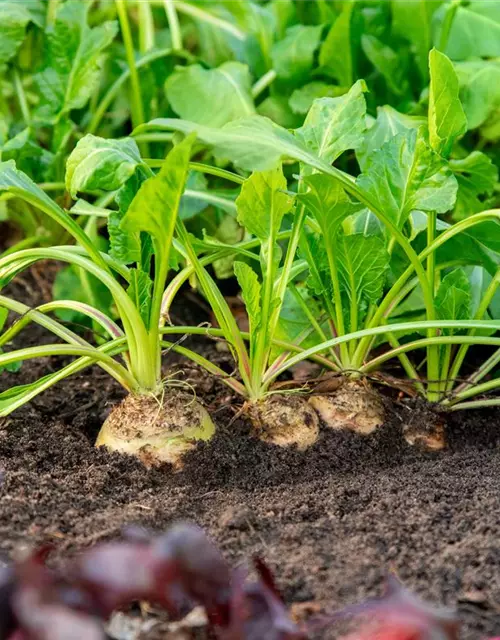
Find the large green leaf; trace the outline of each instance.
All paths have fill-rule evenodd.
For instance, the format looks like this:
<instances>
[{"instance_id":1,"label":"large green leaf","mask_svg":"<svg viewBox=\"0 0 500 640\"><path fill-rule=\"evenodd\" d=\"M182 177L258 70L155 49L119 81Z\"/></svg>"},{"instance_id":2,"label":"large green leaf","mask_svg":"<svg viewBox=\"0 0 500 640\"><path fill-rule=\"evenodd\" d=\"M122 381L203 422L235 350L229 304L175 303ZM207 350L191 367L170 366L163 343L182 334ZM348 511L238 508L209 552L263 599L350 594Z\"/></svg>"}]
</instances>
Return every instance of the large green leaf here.
<instances>
[{"instance_id":1,"label":"large green leaf","mask_svg":"<svg viewBox=\"0 0 500 640\"><path fill-rule=\"evenodd\" d=\"M173 109L181 118L208 126L219 127L235 119L253 114L255 110L251 93L251 80L248 66L237 62L227 62L215 69L206 70L199 65L194 65L179 69L168 78L165 87L167 97Z\"/></svg>"},{"instance_id":2,"label":"large green leaf","mask_svg":"<svg viewBox=\"0 0 500 640\"><path fill-rule=\"evenodd\" d=\"M376 236L366 236L361 234L346 235L342 233L336 244L337 251L336 256L338 264L341 289L347 294L349 300L355 299L360 309L364 301L375 303L379 300L383 292L386 277L389 266L389 257L382 239Z\"/></svg>"},{"instance_id":3,"label":"large green leaf","mask_svg":"<svg viewBox=\"0 0 500 640\"><path fill-rule=\"evenodd\" d=\"M243 183L240 194L236 201L238 222L252 234L264 242L275 236L280 230L284 215L291 210L294 198L286 193L287 182L280 167L266 172L255 172Z\"/></svg>"},{"instance_id":4,"label":"large green leaf","mask_svg":"<svg viewBox=\"0 0 500 640\"><path fill-rule=\"evenodd\" d=\"M456 63L455 68L458 75L460 86L460 95L467 118L469 131L489 124L491 120L495 124L498 120L498 112L500 108L500 63L495 60L482 61L478 60Z\"/></svg>"},{"instance_id":5,"label":"large green leaf","mask_svg":"<svg viewBox=\"0 0 500 640\"><path fill-rule=\"evenodd\" d=\"M365 169L366 162L373 152L380 148L387 142L397 134L406 132L409 129L417 129L423 126L427 126L427 119L422 116L412 116L398 112L392 107L387 105L382 107L377 107L377 116L376 120L372 121L368 129L362 139L362 142L356 150L356 156L362 170Z\"/></svg>"},{"instance_id":6,"label":"large green leaf","mask_svg":"<svg viewBox=\"0 0 500 640\"><path fill-rule=\"evenodd\" d=\"M0 2L0 66L12 59L16 54L24 40L27 26L31 22L36 22L36 17L30 9L30 3L23 3L18 0L11 1L6 1Z\"/></svg>"},{"instance_id":7,"label":"large green leaf","mask_svg":"<svg viewBox=\"0 0 500 640\"><path fill-rule=\"evenodd\" d=\"M328 97L331 98L340 96L346 93L345 87L339 87L333 84L329 84L321 81L313 81L293 91L288 103L294 114L307 114L316 99Z\"/></svg>"},{"instance_id":8,"label":"large green leaf","mask_svg":"<svg viewBox=\"0 0 500 640\"><path fill-rule=\"evenodd\" d=\"M297 195L298 200L306 205L306 207L313 215L317 221L321 229L323 236L327 238L335 238L342 224L358 207L353 204L337 181L328 176L317 174L306 178L305 181L309 189L306 193Z\"/></svg>"},{"instance_id":9,"label":"large green leaf","mask_svg":"<svg viewBox=\"0 0 500 640\"><path fill-rule=\"evenodd\" d=\"M451 27L445 52L452 60L462 60L475 57L500 57L500 6L497 1L485 0L475 0L464 6L458 6Z\"/></svg>"},{"instance_id":10,"label":"large green leaf","mask_svg":"<svg viewBox=\"0 0 500 640\"><path fill-rule=\"evenodd\" d=\"M315 100L306 118L303 126L296 131L296 137L308 150L329 164L333 163L343 152L349 149L355 149L361 144L366 127L366 102L363 94L367 90L364 81L357 81L346 95L334 98L322 98Z\"/></svg>"},{"instance_id":11,"label":"large green leaf","mask_svg":"<svg viewBox=\"0 0 500 640\"><path fill-rule=\"evenodd\" d=\"M485 198L492 196L496 185L498 181L498 169L487 155L479 151L473 151L468 157L461 159L452 159L449 164L458 182L458 189L457 200L454 212L454 216L458 219L463 218L480 211L485 208L484 203Z\"/></svg>"},{"instance_id":12,"label":"large green leaf","mask_svg":"<svg viewBox=\"0 0 500 640\"><path fill-rule=\"evenodd\" d=\"M117 32L117 24L111 20L93 28L88 27L87 20L90 3L79 0L67 0L58 10L54 28L46 33L46 46L43 56L43 69L34 78L42 99L37 114L42 120L53 121L71 110L84 107L97 88L100 77L103 59L103 53L113 40Z\"/></svg>"},{"instance_id":13,"label":"large green leaf","mask_svg":"<svg viewBox=\"0 0 500 640\"><path fill-rule=\"evenodd\" d=\"M429 56L430 80L429 111L429 138L431 147L446 158L450 155L454 141L467 131L467 120L459 96L459 86L458 79L452 64L447 56L433 48Z\"/></svg>"},{"instance_id":14,"label":"large green leaf","mask_svg":"<svg viewBox=\"0 0 500 640\"><path fill-rule=\"evenodd\" d=\"M412 210L442 213L449 211L454 206L457 190L457 182L451 171L442 158L428 147L421 132L413 129L393 137L367 159L364 173L358 177L357 184L398 227L402 228Z\"/></svg>"},{"instance_id":15,"label":"large green leaf","mask_svg":"<svg viewBox=\"0 0 500 640\"><path fill-rule=\"evenodd\" d=\"M322 30L322 26L305 26L300 24L289 28L284 38L273 45L272 54L273 67L279 78L294 86L298 86L308 78L313 66L313 61L314 53L318 46Z\"/></svg>"},{"instance_id":16,"label":"large green leaf","mask_svg":"<svg viewBox=\"0 0 500 640\"><path fill-rule=\"evenodd\" d=\"M156 242L156 250L169 254L181 199L185 186L188 174L190 157L194 138L190 136L170 151L158 175L148 179L143 183L130 205L121 223L122 228L131 232L147 232Z\"/></svg>"},{"instance_id":17,"label":"large green leaf","mask_svg":"<svg viewBox=\"0 0 500 640\"><path fill-rule=\"evenodd\" d=\"M100 138L89 133L79 141L67 160L66 169L66 187L74 199L78 192L98 190L113 191L120 188L135 172L137 168L141 163L141 157L137 145L133 139L127 138L117 140Z\"/></svg>"},{"instance_id":18,"label":"large green leaf","mask_svg":"<svg viewBox=\"0 0 500 640\"><path fill-rule=\"evenodd\" d=\"M293 158L316 167L324 167L324 163L308 151L291 133L275 124L267 118L260 116L252 116L231 122L219 129L209 127L178 119L157 119L137 128L136 133L153 130L159 131L166 130L180 131L186 134L196 132L199 140L214 148L214 155L220 159L229 159L240 168L252 171L264 171L275 168L283 158Z\"/></svg>"},{"instance_id":19,"label":"large green leaf","mask_svg":"<svg viewBox=\"0 0 500 640\"><path fill-rule=\"evenodd\" d=\"M342 12L334 22L328 33L326 38L320 49L319 60L322 70L336 79L341 86L348 87L352 85L354 80L354 68L355 64L354 60L352 30L353 24L353 14L354 2L351 0L346 0L343 4Z\"/></svg>"}]
</instances>

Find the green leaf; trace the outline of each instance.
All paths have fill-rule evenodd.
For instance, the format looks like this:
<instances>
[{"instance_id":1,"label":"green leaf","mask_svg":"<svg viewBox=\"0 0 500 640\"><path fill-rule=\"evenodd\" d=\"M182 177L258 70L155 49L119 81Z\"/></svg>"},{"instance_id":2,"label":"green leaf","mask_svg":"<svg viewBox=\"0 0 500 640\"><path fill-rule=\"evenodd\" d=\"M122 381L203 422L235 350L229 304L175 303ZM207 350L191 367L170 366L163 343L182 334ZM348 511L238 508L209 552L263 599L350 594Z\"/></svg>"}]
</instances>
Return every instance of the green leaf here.
<instances>
[{"instance_id":1,"label":"green leaf","mask_svg":"<svg viewBox=\"0 0 500 640\"><path fill-rule=\"evenodd\" d=\"M190 136L170 151L159 173L155 176L148 179L143 183L130 205L121 223L121 228L131 232L147 232L156 242L156 249L169 254L181 199L185 186L188 174L190 157L194 138Z\"/></svg>"},{"instance_id":2,"label":"green leaf","mask_svg":"<svg viewBox=\"0 0 500 640\"><path fill-rule=\"evenodd\" d=\"M377 116L376 120L372 122L362 139L362 143L356 150L356 156L362 170L365 170L366 162L373 152L380 148L397 134L406 132L409 129L417 129L423 126L427 126L427 118L420 116L410 116L399 112L387 105L382 107L377 107Z\"/></svg>"},{"instance_id":3,"label":"green leaf","mask_svg":"<svg viewBox=\"0 0 500 640\"><path fill-rule=\"evenodd\" d=\"M454 214L455 219L461 219L480 211L484 209L484 199L493 195L494 190L498 180L498 169L489 157L483 153L478 151L473 151L468 157L461 159L454 159L450 160L449 164L458 182L458 191Z\"/></svg>"},{"instance_id":4,"label":"green leaf","mask_svg":"<svg viewBox=\"0 0 500 640\"><path fill-rule=\"evenodd\" d=\"M302 127L296 131L296 137L309 150L328 164L332 164L345 150L357 148L361 144L366 127L366 102L363 94L366 90L365 81L358 81L345 95L335 98L322 98L314 101Z\"/></svg>"},{"instance_id":5,"label":"green leaf","mask_svg":"<svg viewBox=\"0 0 500 640\"><path fill-rule=\"evenodd\" d=\"M149 327L151 306L151 298L153 283L148 273L147 273L141 269L135 268L130 270L130 284L127 289L127 293L134 303L135 307L138 309L146 327Z\"/></svg>"},{"instance_id":6,"label":"green leaf","mask_svg":"<svg viewBox=\"0 0 500 640\"><path fill-rule=\"evenodd\" d=\"M397 53L390 47L386 45L373 35L363 34L361 41L363 50L366 56L377 70L384 78L389 88L395 95L400 96L404 95L408 89L408 67L407 60L401 53Z\"/></svg>"},{"instance_id":7,"label":"green leaf","mask_svg":"<svg viewBox=\"0 0 500 640\"><path fill-rule=\"evenodd\" d=\"M395 136L372 154L366 161L364 173L358 177L357 184L401 230L412 210L420 210L426 212L445 213L454 207L457 190L457 182L451 171L443 159L428 147L421 132L413 129Z\"/></svg>"},{"instance_id":8,"label":"green leaf","mask_svg":"<svg viewBox=\"0 0 500 640\"><path fill-rule=\"evenodd\" d=\"M273 87L271 90L271 94L260 103L257 108L257 114L268 118L277 124L287 129L294 129L302 124L303 118L293 113L290 107L288 97L284 92Z\"/></svg>"},{"instance_id":9,"label":"green leaf","mask_svg":"<svg viewBox=\"0 0 500 640\"><path fill-rule=\"evenodd\" d=\"M0 193L7 193L14 197L19 197L25 199L35 206L39 207L44 210L49 210L57 216L64 216L64 213L52 199L29 178L26 174L21 171L17 170L15 162L12 160L5 162L0 162Z\"/></svg>"},{"instance_id":10,"label":"green leaf","mask_svg":"<svg viewBox=\"0 0 500 640\"><path fill-rule=\"evenodd\" d=\"M79 0L67 0L58 10L54 29L47 32L45 50L43 54L44 67L34 78L42 99L37 115L43 121L53 122L73 109L83 108L97 89L100 78L103 61L103 52L112 42L118 31L116 22L107 21L94 28L88 27L87 20L90 4Z\"/></svg>"},{"instance_id":11,"label":"green leaf","mask_svg":"<svg viewBox=\"0 0 500 640\"><path fill-rule=\"evenodd\" d=\"M165 86L166 95L173 109L181 118L208 126L219 127L235 119L253 114L255 110L251 93L251 80L248 66L237 62L227 62L215 69L207 70L198 65L193 65L179 69L172 74L167 80Z\"/></svg>"},{"instance_id":12,"label":"green leaf","mask_svg":"<svg viewBox=\"0 0 500 640\"><path fill-rule=\"evenodd\" d=\"M500 57L500 7L498 3L490 0L475 0L466 6L458 6L451 27L445 52L452 60L462 60L475 57Z\"/></svg>"},{"instance_id":13,"label":"green leaf","mask_svg":"<svg viewBox=\"0 0 500 640\"><path fill-rule=\"evenodd\" d=\"M343 4L342 12L333 24L329 31L325 40L320 49L319 58L319 62L322 70L336 79L341 86L352 86L354 79L354 64L352 42L352 18L354 3L350 0L346 0Z\"/></svg>"},{"instance_id":14,"label":"green leaf","mask_svg":"<svg viewBox=\"0 0 500 640\"><path fill-rule=\"evenodd\" d=\"M470 319L471 297L471 292L470 283L464 270L458 267L446 275L442 280L436 295L435 302L435 306L438 318L444 320L465 320ZM449 329L442 331L446 334L451 335L457 331Z\"/></svg>"},{"instance_id":15,"label":"green leaf","mask_svg":"<svg viewBox=\"0 0 500 640\"><path fill-rule=\"evenodd\" d=\"M315 174L306 178L305 182L309 188L306 194L298 194L297 199L304 204L308 210L312 213L320 226L322 234L326 238L334 238L337 234L343 222L359 208L352 203L339 183L331 177L319 174Z\"/></svg>"},{"instance_id":16,"label":"green leaf","mask_svg":"<svg viewBox=\"0 0 500 640\"><path fill-rule=\"evenodd\" d=\"M488 124L490 119L495 123L498 118L498 110L500 106L500 64L496 61L472 61L459 63L454 66L458 75L460 86L460 95L468 122L468 129L472 130Z\"/></svg>"},{"instance_id":17,"label":"green leaf","mask_svg":"<svg viewBox=\"0 0 500 640\"><path fill-rule=\"evenodd\" d=\"M280 167L264 172L255 172L243 183L240 194L236 201L238 222L249 232L264 242L279 233L284 215L290 211L293 205L293 198L286 193L287 182Z\"/></svg>"},{"instance_id":18,"label":"green leaf","mask_svg":"<svg viewBox=\"0 0 500 640\"><path fill-rule=\"evenodd\" d=\"M273 67L276 72L278 77L293 86L297 86L304 82L308 77L312 69L314 53L318 46L322 30L322 26L306 26L298 24L288 29L286 33L285 38L279 41L273 46L271 54Z\"/></svg>"},{"instance_id":19,"label":"green leaf","mask_svg":"<svg viewBox=\"0 0 500 640\"><path fill-rule=\"evenodd\" d=\"M238 261L234 263L234 272L241 290L242 296L249 319L250 329L250 334L254 336L261 322L261 286L257 275L249 265L242 262Z\"/></svg>"},{"instance_id":20,"label":"green leaf","mask_svg":"<svg viewBox=\"0 0 500 640\"><path fill-rule=\"evenodd\" d=\"M134 140L130 138L116 140L110 139L105 139L89 134L79 141L67 160L66 169L66 188L74 199L78 192L99 190L112 191L120 188L135 172L137 167L141 165L141 159L139 150Z\"/></svg>"},{"instance_id":21,"label":"green leaf","mask_svg":"<svg viewBox=\"0 0 500 640\"><path fill-rule=\"evenodd\" d=\"M467 120L459 96L459 88L458 79L452 64L447 56L433 48L429 56L430 82L429 109L429 140L432 148L446 158L450 155L454 141L467 131Z\"/></svg>"},{"instance_id":22,"label":"green leaf","mask_svg":"<svg viewBox=\"0 0 500 640\"><path fill-rule=\"evenodd\" d=\"M88 304L111 316L112 297L107 288L101 281L88 273L73 266L68 266L58 271L53 286L52 293L54 300L72 300ZM87 326L90 324L88 318L77 310L61 309L56 312L57 316L66 322Z\"/></svg>"},{"instance_id":23,"label":"green leaf","mask_svg":"<svg viewBox=\"0 0 500 640\"><path fill-rule=\"evenodd\" d=\"M18 1L0 2L0 65L4 64L13 58L17 53L25 37L27 25L34 20L33 16L29 9L29 5Z\"/></svg>"},{"instance_id":24,"label":"green leaf","mask_svg":"<svg viewBox=\"0 0 500 640\"><path fill-rule=\"evenodd\" d=\"M347 92L346 88L318 81L314 81L305 85L298 89L294 90L288 102L292 111L297 114L307 114L316 99L328 97L333 98L343 95Z\"/></svg>"},{"instance_id":25,"label":"green leaf","mask_svg":"<svg viewBox=\"0 0 500 640\"><path fill-rule=\"evenodd\" d=\"M140 263L142 257L143 245L140 232L135 232L122 228L121 223L144 180L143 174L137 170L123 185L117 193L115 199L120 209L109 214L108 221L108 231L110 243L110 248L109 253L112 258L124 264Z\"/></svg>"},{"instance_id":26,"label":"green leaf","mask_svg":"<svg viewBox=\"0 0 500 640\"><path fill-rule=\"evenodd\" d=\"M178 119L157 119L137 128L136 133L153 130L159 131L166 130L180 131L186 134L196 131L198 139L210 146L214 146L214 154L217 159L224 160L230 159L236 166L249 171L264 171L275 168L282 159L290 157L305 162L315 162L314 158L294 136L286 130L280 127L267 118L259 116L251 116L230 123L219 129L204 126Z\"/></svg>"},{"instance_id":27,"label":"green leaf","mask_svg":"<svg viewBox=\"0 0 500 640\"><path fill-rule=\"evenodd\" d=\"M389 256L382 239L376 236L366 236L362 234L346 235L342 233L337 242L337 253L336 258L338 263L340 284L341 288L347 295L350 300L355 299L360 309L363 302L377 303L382 295L389 266Z\"/></svg>"},{"instance_id":28,"label":"green leaf","mask_svg":"<svg viewBox=\"0 0 500 640\"><path fill-rule=\"evenodd\" d=\"M402 0L391 0L392 18L392 30L393 34L406 39L412 44L412 49L414 53L422 79L426 84L429 76L428 67L428 56L429 52L432 47L432 18L434 13L439 7L443 0Z\"/></svg>"}]
</instances>

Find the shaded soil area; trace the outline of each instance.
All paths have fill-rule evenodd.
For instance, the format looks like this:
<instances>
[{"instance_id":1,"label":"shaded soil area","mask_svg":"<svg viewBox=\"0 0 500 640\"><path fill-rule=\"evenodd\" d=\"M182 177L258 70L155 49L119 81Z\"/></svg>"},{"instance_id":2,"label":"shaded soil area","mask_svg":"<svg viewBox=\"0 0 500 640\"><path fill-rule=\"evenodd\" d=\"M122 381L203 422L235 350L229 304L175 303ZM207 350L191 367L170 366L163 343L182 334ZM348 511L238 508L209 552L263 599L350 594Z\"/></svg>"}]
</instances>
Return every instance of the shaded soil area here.
<instances>
[{"instance_id":1,"label":"shaded soil area","mask_svg":"<svg viewBox=\"0 0 500 640\"><path fill-rule=\"evenodd\" d=\"M183 471L175 474L168 468L148 470L135 460L93 448L94 437L114 403L123 398L123 391L99 369L92 369L65 381L8 418L0 419L0 553L7 559L20 547L46 541L55 542L60 552L72 552L103 539L119 535L122 525L133 523L160 530L177 520L190 520L204 526L234 563L259 555L271 564L287 602L297 611L328 612L381 591L385 574L392 568L406 585L432 601L458 606L464 624L462 636L466 640L500 634L500 414L496 410L453 415L448 422L448 448L443 452L423 453L405 443L400 432L410 416L417 421L427 419L426 409L417 404L387 401L387 422L376 434L367 437L323 429L319 441L305 453L275 447L250 437L248 421L234 416L242 402L194 367L169 359L168 375L188 381L212 415L218 428L215 439L189 455ZM25 364L15 379L22 384L60 366L60 361L48 359ZM225 356L210 342L203 355L220 362ZM36 329L28 330L22 344L42 339ZM11 374L1 374L0 391L9 387L14 379ZM335 630L319 632L316 638L335 638Z\"/></svg>"}]
</instances>

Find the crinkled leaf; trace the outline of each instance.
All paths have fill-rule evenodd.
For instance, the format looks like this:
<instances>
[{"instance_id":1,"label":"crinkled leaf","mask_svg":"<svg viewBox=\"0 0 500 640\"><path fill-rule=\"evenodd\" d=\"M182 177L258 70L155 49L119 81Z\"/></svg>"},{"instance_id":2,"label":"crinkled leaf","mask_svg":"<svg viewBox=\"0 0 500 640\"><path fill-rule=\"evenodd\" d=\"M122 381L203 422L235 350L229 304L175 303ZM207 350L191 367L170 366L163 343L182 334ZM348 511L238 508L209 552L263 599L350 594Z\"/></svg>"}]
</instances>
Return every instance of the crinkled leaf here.
<instances>
[{"instance_id":1,"label":"crinkled leaf","mask_svg":"<svg viewBox=\"0 0 500 640\"><path fill-rule=\"evenodd\" d=\"M450 160L450 166L458 182L458 189L457 200L454 212L454 216L458 219L466 217L480 211L484 208L483 203L485 198L492 195L498 180L498 169L487 155L478 151L473 151L468 157L461 159L454 159Z\"/></svg>"},{"instance_id":2,"label":"crinkled leaf","mask_svg":"<svg viewBox=\"0 0 500 640\"><path fill-rule=\"evenodd\" d=\"M358 81L345 95L334 98L323 98L315 100L306 118L303 126L296 131L296 136L304 145L307 149L329 164L333 163L345 150L357 148L361 144L366 125L365 119L366 113L366 104L363 93L367 90L364 81Z\"/></svg>"},{"instance_id":3,"label":"crinkled leaf","mask_svg":"<svg viewBox=\"0 0 500 640\"><path fill-rule=\"evenodd\" d=\"M438 50L434 49L429 54L430 84L429 107L429 139L431 147L438 153L445 157L450 155L454 141L467 131L467 120L459 96L459 85L457 76L449 58Z\"/></svg>"},{"instance_id":4,"label":"crinkled leaf","mask_svg":"<svg viewBox=\"0 0 500 640\"><path fill-rule=\"evenodd\" d=\"M130 283L127 289L127 293L134 303L135 307L138 309L146 327L149 327L151 302L151 295L153 283L148 273L139 268L130 269Z\"/></svg>"},{"instance_id":5,"label":"crinkled leaf","mask_svg":"<svg viewBox=\"0 0 500 640\"><path fill-rule=\"evenodd\" d=\"M35 18L30 9L29 3L23 3L16 0L14 1L0 2L0 65L4 64L13 58L16 54L24 40L27 26L30 22L34 22Z\"/></svg>"},{"instance_id":6,"label":"crinkled leaf","mask_svg":"<svg viewBox=\"0 0 500 640\"><path fill-rule=\"evenodd\" d=\"M297 114L307 114L316 99L329 97L332 98L343 95L347 92L346 88L319 81L314 81L294 90L288 101L290 107L293 112Z\"/></svg>"},{"instance_id":7,"label":"crinkled leaf","mask_svg":"<svg viewBox=\"0 0 500 640\"><path fill-rule=\"evenodd\" d=\"M377 108L377 116L376 120L372 121L363 138L361 143L356 150L356 156L362 170L365 170L367 159L377 150L396 135L407 131L407 129L416 129L427 125L427 119L422 116L411 116L399 112L387 104L386 106Z\"/></svg>"},{"instance_id":8,"label":"crinkled leaf","mask_svg":"<svg viewBox=\"0 0 500 640\"><path fill-rule=\"evenodd\" d=\"M241 290L241 294L243 299L249 320L251 335L254 335L261 321L261 285L257 275L249 265L242 262L238 261L234 263L234 272Z\"/></svg>"},{"instance_id":9,"label":"crinkled leaf","mask_svg":"<svg viewBox=\"0 0 500 640\"><path fill-rule=\"evenodd\" d=\"M255 110L251 93L251 80L248 66L237 62L227 62L215 69L205 69L198 65L193 65L179 69L168 78L165 87L167 97L173 109L181 118L208 126L219 127L235 119L253 114Z\"/></svg>"},{"instance_id":10,"label":"crinkled leaf","mask_svg":"<svg viewBox=\"0 0 500 640\"><path fill-rule=\"evenodd\" d=\"M321 67L323 71L336 79L341 86L349 87L353 84L354 76L354 64L352 31L354 2L348 0L342 3L342 13L337 18L330 29L325 40L320 48L319 61Z\"/></svg>"},{"instance_id":11,"label":"crinkled leaf","mask_svg":"<svg viewBox=\"0 0 500 640\"><path fill-rule=\"evenodd\" d=\"M224 244L225 246L235 244L243 240L246 234L245 231L232 216L225 215L217 229L213 239ZM235 255L231 254L214 261L212 265L215 274L218 279L226 279L233 276L233 266L235 259Z\"/></svg>"},{"instance_id":12,"label":"crinkled leaf","mask_svg":"<svg viewBox=\"0 0 500 640\"><path fill-rule=\"evenodd\" d=\"M146 180L141 186L130 205L121 223L121 228L131 232L147 232L156 242L157 250L162 250L169 254L181 200L188 174L193 138L191 135L170 151L160 171L157 175Z\"/></svg>"},{"instance_id":13,"label":"crinkled leaf","mask_svg":"<svg viewBox=\"0 0 500 640\"><path fill-rule=\"evenodd\" d=\"M357 182L358 186L363 189L392 222L402 229L412 210L431 212L444 213L452 209L456 199L457 181L443 159L428 147L421 132L414 130L409 131L396 135L368 158L365 165L365 172L358 177Z\"/></svg>"},{"instance_id":14,"label":"crinkled leaf","mask_svg":"<svg viewBox=\"0 0 500 640\"><path fill-rule=\"evenodd\" d=\"M140 153L136 143L132 138L126 138L117 140L100 138L89 134L79 141L67 160L66 169L66 187L74 199L78 192L99 190L112 191L120 188L135 172L141 161Z\"/></svg>"},{"instance_id":15,"label":"crinkled leaf","mask_svg":"<svg viewBox=\"0 0 500 640\"><path fill-rule=\"evenodd\" d=\"M285 37L274 44L271 54L273 67L277 74L278 78L282 79L293 86L297 86L306 80L312 70L314 53L318 46L322 30L322 26L305 26L300 24L289 28L286 33Z\"/></svg>"},{"instance_id":16,"label":"crinkled leaf","mask_svg":"<svg viewBox=\"0 0 500 640\"><path fill-rule=\"evenodd\" d=\"M372 35L364 34L361 41L363 50L366 56L377 70L384 78L390 90L395 94L399 96L404 94L408 88L408 62L402 51L397 52Z\"/></svg>"},{"instance_id":17,"label":"crinkled leaf","mask_svg":"<svg viewBox=\"0 0 500 640\"><path fill-rule=\"evenodd\" d=\"M311 212L317 221L325 238L334 238L343 222L347 218L354 213L358 207L351 202L344 190L334 178L320 174L316 174L306 178L305 182L309 188L307 192L297 196L298 200L306 206L307 210Z\"/></svg>"},{"instance_id":18,"label":"crinkled leaf","mask_svg":"<svg viewBox=\"0 0 500 640\"><path fill-rule=\"evenodd\" d=\"M264 242L275 236L280 230L284 215L290 211L293 205L293 197L286 193L287 185L281 166L272 170L264 172L255 172L243 183L240 194L236 201L238 222L249 232Z\"/></svg>"},{"instance_id":19,"label":"crinkled leaf","mask_svg":"<svg viewBox=\"0 0 500 640\"><path fill-rule=\"evenodd\" d=\"M435 300L435 306L438 318L445 320L463 320L470 319L471 297L471 292L470 283L464 270L458 267L446 275L442 280L438 289ZM443 332L450 335L455 331L447 329Z\"/></svg>"},{"instance_id":20,"label":"crinkled leaf","mask_svg":"<svg viewBox=\"0 0 500 640\"><path fill-rule=\"evenodd\" d=\"M345 291L351 301L354 297L359 302L364 299L371 303L376 303L382 295L389 263L389 257L382 239L376 236L366 236L362 234L347 235L342 234L337 243L337 258L339 270L340 287Z\"/></svg>"},{"instance_id":21,"label":"crinkled leaf","mask_svg":"<svg viewBox=\"0 0 500 640\"><path fill-rule=\"evenodd\" d=\"M36 115L41 119L47 121L53 121L70 110L84 107L96 89L100 78L103 59L103 53L113 40L117 32L117 22L107 21L93 28L88 27L87 20L90 4L79 0L67 0L58 10L54 28L46 33L46 46L43 56L44 67L34 78L42 99Z\"/></svg>"}]
</instances>

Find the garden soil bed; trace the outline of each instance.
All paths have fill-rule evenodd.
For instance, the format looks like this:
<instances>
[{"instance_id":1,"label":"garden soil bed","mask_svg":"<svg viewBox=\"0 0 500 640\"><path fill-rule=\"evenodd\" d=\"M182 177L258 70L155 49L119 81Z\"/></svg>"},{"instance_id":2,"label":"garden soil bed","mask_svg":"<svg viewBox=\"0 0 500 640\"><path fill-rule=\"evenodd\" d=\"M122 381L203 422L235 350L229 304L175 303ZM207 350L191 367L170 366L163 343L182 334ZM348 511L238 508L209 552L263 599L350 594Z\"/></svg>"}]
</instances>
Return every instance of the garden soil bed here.
<instances>
[{"instance_id":1,"label":"garden soil bed","mask_svg":"<svg viewBox=\"0 0 500 640\"><path fill-rule=\"evenodd\" d=\"M148 470L134 460L93 448L93 439L112 405L122 397L122 391L98 369L90 370L59 385L8 418L0 419L0 548L5 560L19 548L49 540L62 552L74 552L97 541L119 535L122 526L133 523L160 530L177 520L192 520L203 526L235 564L258 554L272 566L285 597L298 617L330 611L382 591L384 577L391 568L407 586L430 600L458 606L464 624L462 638L469 639L500 634L500 413L496 411L457 413L448 423L448 447L444 452L422 453L406 444L401 437L401 426L409 412L419 411L418 405L389 403L386 424L375 434L366 438L351 433L323 431L319 441L305 453L280 449L251 438L246 420L234 418L231 402L236 402L221 385L191 367L176 365L168 373L188 380L212 414L219 429L214 440L189 454L184 470L174 475L169 468ZM52 360L24 364L17 381L25 382L60 364ZM35 330L29 331L22 344L41 339ZM0 390L12 383L12 376L0 375ZM334 630L320 632L316 638L334 638ZM148 638L170 638L166 634L151 633ZM212 359L220 356L211 343Z\"/></svg>"}]
</instances>

